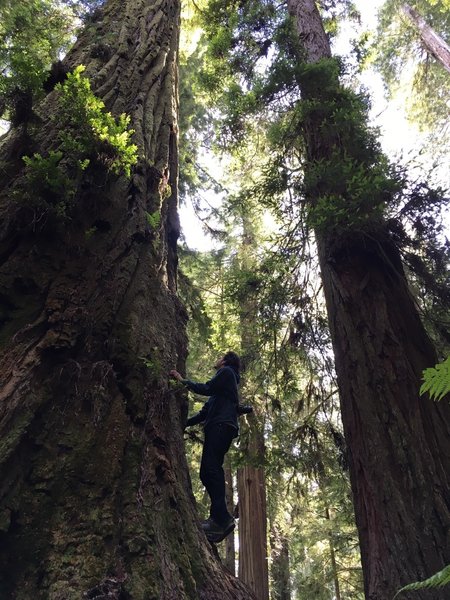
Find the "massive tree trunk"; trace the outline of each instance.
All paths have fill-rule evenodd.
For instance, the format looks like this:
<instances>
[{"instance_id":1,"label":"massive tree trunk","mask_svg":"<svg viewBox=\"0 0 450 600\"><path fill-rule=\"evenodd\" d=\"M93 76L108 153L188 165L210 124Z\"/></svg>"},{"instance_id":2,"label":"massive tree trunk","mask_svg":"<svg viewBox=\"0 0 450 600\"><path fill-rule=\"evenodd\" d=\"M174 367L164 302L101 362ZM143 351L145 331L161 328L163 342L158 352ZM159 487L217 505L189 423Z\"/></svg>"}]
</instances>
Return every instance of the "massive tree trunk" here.
<instances>
[{"instance_id":1,"label":"massive tree trunk","mask_svg":"<svg viewBox=\"0 0 450 600\"><path fill-rule=\"evenodd\" d=\"M183 370L186 351L185 313L176 296L177 184L177 52L180 6L178 0L110 0L88 25L65 62L70 69L82 62L95 90L115 116L123 110L130 114L140 157L131 178L108 176L100 165L90 165L80 183L74 204L64 225L36 204L30 207L20 199L25 186L22 155L38 152L45 156L60 143L57 92L53 90L37 108L33 123L11 130L0 147L3 174L0 191L0 594L1 598L60 600L85 598L170 599L248 599L252 594L217 563L197 522L182 440L185 399L168 386L167 371L174 365ZM148 215L160 214L149 228Z\"/></svg>"},{"instance_id":2,"label":"massive tree trunk","mask_svg":"<svg viewBox=\"0 0 450 600\"><path fill-rule=\"evenodd\" d=\"M443 66L450 74L450 48L443 38L436 33L426 22L420 14L412 7L408 4L404 3L401 8L404 13L419 33L422 43L426 50L436 58Z\"/></svg>"},{"instance_id":3,"label":"massive tree trunk","mask_svg":"<svg viewBox=\"0 0 450 600\"><path fill-rule=\"evenodd\" d=\"M431 575L450 562L450 408L446 402L435 403L418 395L422 369L436 363L435 352L420 320L417 308L408 287L398 250L375 206L373 215L352 227L351 220L343 227L317 227L316 235L341 399L342 417L349 454L350 471L363 566L366 598L370 600L387 600L402 585ZM333 139L334 115L339 117L345 98L336 76L330 68L331 80L316 82L310 72L300 81L302 95L315 110L311 110L303 126L306 148L305 174L312 173L335 160L352 159L360 174L363 168L367 177L378 165L354 154L362 131L355 128L346 146L338 136ZM313 0L289 0L290 12L295 18L309 68L320 69L317 60L330 57L330 48ZM325 174L316 187L321 197L334 198L333 181ZM407 598L445 599L449 591L412 592ZM314 210L317 198L310 193L308 199Z\"/></svg>"}]
</instances>

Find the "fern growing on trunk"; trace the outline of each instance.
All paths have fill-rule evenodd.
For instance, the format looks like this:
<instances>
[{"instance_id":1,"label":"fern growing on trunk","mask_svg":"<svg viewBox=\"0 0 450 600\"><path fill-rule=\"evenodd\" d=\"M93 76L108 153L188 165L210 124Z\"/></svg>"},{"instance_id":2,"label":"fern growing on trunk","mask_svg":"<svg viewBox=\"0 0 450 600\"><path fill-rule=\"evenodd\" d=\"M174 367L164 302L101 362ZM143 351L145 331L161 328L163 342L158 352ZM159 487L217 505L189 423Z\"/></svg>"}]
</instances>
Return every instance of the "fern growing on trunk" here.
<instances>
[{"instance_id":1,"label":"fern growing on trunk","mask_svg":"<svg viewBox=\"0 0 450 600\"><path fill-rule=\"evenodd\" d=\"M431 398L437 400L441 400L444 396L450 392L450 356L443 362L438 364L433 368L428 368L423 371L423 378L424 382L419 390L421 395L428 392Z\"/></svg>"},{"instance_id":2,"label":"fern growing on trunk","mask_svg":"<svg viewBox=\"0 0 450 600\"><path fill-rule=\"evenodd\" d=\"M450 584L450 565L447 565L446 567L426 580L419 582L415 582L401 588L397 593L394 598L394 599L401 593L405 591L410 591L422 589L436 588L440 588Z\"/></svg>"}]
</instances>

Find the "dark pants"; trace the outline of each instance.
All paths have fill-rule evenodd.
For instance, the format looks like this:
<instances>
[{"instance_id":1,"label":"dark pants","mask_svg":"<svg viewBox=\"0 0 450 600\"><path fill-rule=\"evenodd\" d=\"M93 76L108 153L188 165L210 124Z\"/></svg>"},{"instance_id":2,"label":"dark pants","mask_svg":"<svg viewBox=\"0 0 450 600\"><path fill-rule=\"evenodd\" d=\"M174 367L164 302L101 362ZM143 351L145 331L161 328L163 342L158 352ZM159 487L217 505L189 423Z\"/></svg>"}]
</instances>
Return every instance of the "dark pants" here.
<instances>
[{"instance_id":1,"label":"dark pants","mask_svg":"<svg viewBox=\"0 0 450 600\"><path fill-rule=\"evenodd\" d=\"M211 502L210 516L214 521L220 525L225 524L231 517L227 509L225 498L225 480L223 468L224 457L230 447L232 440L236 435L236 430L232 426L224 424L212 424L205 431L205 437L200 469L200 478L210 496Z\"/></svg>"}]
</instances>

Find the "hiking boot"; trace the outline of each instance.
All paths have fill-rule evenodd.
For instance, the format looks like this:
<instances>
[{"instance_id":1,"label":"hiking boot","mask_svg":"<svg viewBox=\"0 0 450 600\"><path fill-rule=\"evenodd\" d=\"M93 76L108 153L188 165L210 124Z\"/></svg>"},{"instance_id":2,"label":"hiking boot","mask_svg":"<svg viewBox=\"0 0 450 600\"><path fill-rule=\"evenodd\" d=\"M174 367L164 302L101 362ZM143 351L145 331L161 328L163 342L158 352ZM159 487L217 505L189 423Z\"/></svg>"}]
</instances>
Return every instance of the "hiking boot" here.
<instances>
[{"instance_id":1,"label":"hiking boot","mask_svg":"<svg viewBox=\"0 0 450 600\"><path fill-rule=\"evenodd\" d=\"M235 520L231 517L222 525L217 524L214 520L210 518L206 521L202 522L202 528L206 535L208 541L215 543L219 543L220 542L233 531L235 527Z\"/></svg>"},{"instance_id":2,"label":"hiking boot","mask_svg":"<svg viewBox=\"0 0 450 600\"><path fill-rule=\"evenodd\" d=\"M201 523L201 526L204 532L207 533L214 534L218 534L222 533L223 529L219 524L210 517L206 520Z\"/></svg>"}]
</instances>

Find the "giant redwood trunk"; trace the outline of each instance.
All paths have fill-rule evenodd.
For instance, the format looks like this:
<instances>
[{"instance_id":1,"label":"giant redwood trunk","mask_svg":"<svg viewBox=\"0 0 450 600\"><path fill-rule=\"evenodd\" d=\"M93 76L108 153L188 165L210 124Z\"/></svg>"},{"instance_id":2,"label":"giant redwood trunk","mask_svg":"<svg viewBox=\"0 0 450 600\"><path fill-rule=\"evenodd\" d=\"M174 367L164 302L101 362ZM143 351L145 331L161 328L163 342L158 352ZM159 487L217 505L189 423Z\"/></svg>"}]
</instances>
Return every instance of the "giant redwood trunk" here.
<instances>
[{"instance_id":1,"label":"giant redwood trunk","mask_svg":"<svg viewBox=\"0 0 450 600\"><path fill-rule=\"evenodd\" d=\"M140 156L130 178L109 174L95 161L86 169L68 218L63 222L38 206L23 203L24 155L58 149L58 92L53 90L35 110L33 121L10 131L1 144L2 175L0 202L0 597L7 599L77 600L81 598L144 599L248 599L252 594L219 565L198 525L183 448L182 427L186 401L169 387L167 373L172 366L183 370L186 351L185 313L176 296L177 184L177 53L180 5L177 0L109 0L87 27L64 62L70 69L83 62L94 89L113 114L130 113ZM148 215L154 215L151 228Z\"/></svg>"},{"instance_id":2,"label":"giant redwood trunk","mask_svg":"<svg viewBox=\"0 0 450 600\"><path fill-rule=\"evenodd\" d=\"M366 598L370 600L388 600L404 584L430 576L450 562L450 408L446 402L436 403L418 395L422 370L436 363L436 355L419 317L418 309L408 288L399 253L381 217L376 217L375 210L372 217L352 228L351 221L344 227L316 228L316 235L341 399L342 417L349 453L350 471L363 566ZM335 80L317 85L312 76L303 78L301 85L302 97L319 108L310 112L303 127L306 147L306 176L334 157L338 160L350 156L358 168L364 164L362 156L355 156L354 146L360 138L357 128L344 148L341 139L332 137L333 115L338 115L344 98L336 75ZM315 3L311 0L290 0L289 7L305 51L306 61L312 65L330 57L330 49ZM448 597L448 591L434 590L402 594L406 598L442 600ZM334 197L333 182L324 175L315 189L323 197ZM318 199L310 192L308 199L313 210ZM367 177L377 164L365 166Z\"/></svg>"}]
</instances>

